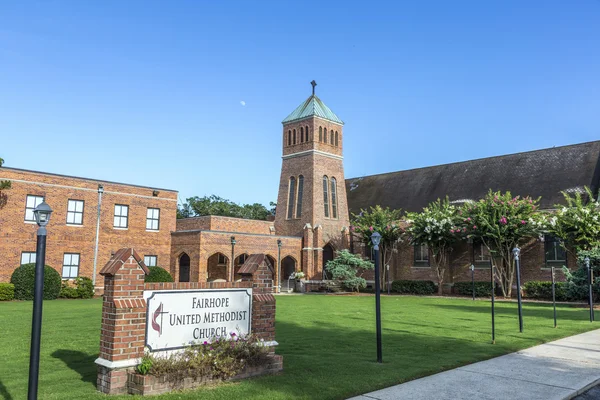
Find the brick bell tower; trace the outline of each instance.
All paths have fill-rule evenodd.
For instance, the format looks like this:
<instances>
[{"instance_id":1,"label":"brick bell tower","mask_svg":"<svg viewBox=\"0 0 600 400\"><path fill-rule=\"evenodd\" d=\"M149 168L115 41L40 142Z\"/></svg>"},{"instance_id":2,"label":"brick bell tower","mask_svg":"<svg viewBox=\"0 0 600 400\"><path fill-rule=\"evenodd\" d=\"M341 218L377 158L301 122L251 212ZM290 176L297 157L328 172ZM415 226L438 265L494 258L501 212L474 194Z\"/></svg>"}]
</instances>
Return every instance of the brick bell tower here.
<instances>
[{"instance_id":1,"label":"brick bell tower","mask_svg":"<svg viewBox=\"0 0 600 400\"><path fill-rule=\"evenodd\" d=\"M282 123L283 158L275 220L275 230L278 235L303 236L303 248L301 266L308 279L319 280L323 278L323 264L333 258L335 251L349 247L349 218L343 166L343 123L315 94L316 81L312 81L312 95L296 108Z\"/></svg>"}]
</instances>

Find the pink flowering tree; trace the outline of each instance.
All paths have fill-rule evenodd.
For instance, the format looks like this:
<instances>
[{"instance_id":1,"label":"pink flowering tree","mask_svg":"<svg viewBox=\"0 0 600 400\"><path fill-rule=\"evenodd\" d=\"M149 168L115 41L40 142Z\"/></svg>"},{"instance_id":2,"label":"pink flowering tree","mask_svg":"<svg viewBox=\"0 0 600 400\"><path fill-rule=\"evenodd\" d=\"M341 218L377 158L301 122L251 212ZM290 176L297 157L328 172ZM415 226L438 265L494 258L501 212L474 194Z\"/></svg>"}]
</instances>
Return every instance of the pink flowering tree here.
<instances>
[{"instance_id":1,"label":"pink flowering tree","mask_svg":"<svg viewBox=\"0 0 600 400\"><path fill-rule=\"evenodd\" d=\"M408 213L406 222L410 224L407 230L407 234L412 245L426 245L430 253L430 265L436 277L438 285L438 294L442 294L444 278L450 254L456 241L460 239L460 228L457 226L459 222L457 208L450 203L447 197L443 200L439 199L425 207L422 212L416 213Z\"/></svg>"},{"instance_id":2,"label":"pink flowering tree","mask_svg":"<svg viewBox=\"0 0 600 400\"><path fill-rule=\"evenodd\" d=\"M467 238L472 238L484 244L493 256L497 274L496 278L504 296L510 297L512 293L512 286L515 279L515 265L512 253L512 249L532 238L536 238L545 230L544 218L538 211L539 198L535 200L529 197L513 197L510 192L494 192L490 190L484 198L477 202L465 203L459 212L461 219L461 234Z\"/></svg>"},{"instance_id":3,"label":"pink flowering tree","mask_svg":"<svg viewBox=\"0 0 600 400\"><path fill-rule=\"evenodd\" d=\"M390 264L393 257L397 251L396 244L401 240L404 230L400 225L400 221L402 218L402 214L401 210L392 210L378 205L367 210L363 210L358 214L353 214L351 231L359 236L366 245L372 246L371 239L371 235L376 231L381 234L380 248L381 264L381 284L383 285L387 279L385 266Z\"/></svg>"}]
</instances>

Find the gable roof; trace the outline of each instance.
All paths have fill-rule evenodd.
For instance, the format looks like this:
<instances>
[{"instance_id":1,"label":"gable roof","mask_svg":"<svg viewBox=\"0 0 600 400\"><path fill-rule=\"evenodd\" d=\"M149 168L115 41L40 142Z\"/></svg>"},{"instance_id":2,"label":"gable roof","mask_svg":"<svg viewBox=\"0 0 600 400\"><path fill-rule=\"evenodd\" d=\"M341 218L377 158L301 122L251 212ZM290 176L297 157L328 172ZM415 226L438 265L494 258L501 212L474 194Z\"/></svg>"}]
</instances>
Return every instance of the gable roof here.
<instances>
[{"instance_id":1,"label":"gable roof","mask_svg":"<svg viewBox=\"0 0 600 400\"><path fill-rule=\"evenodd\" d=\"M132 256L147 276L150 272L148 268L144 263L142 259L138 254L133 248L122 248L116 252L102 269L99 274L103 275L114 276L129 259Z\"/></svg>"},{"instance_id":2,"label":"gable roof","mask_svg":"<svg viewBox=\"0 0 600 400\"><path fill-rule=\"evenodd\" d=\"M240 274L254 274L258 268L261 264L265 263L272 273L274 273L273 267L268 259L265 254L251 254L246 260L238 272Z\"/></svg>"},{"instance_id":3,"label":"gable roof","mask_svg":"<svg viewBox=\"0 0 600 400\"><path fill-rule=\"evenodd\" d=\"M315 116L343 125L344 123L338 118L336 114L331 111L316 95L312 95L301 104L289 115L281 122L284 124L313 116Z\"/></svg>"},{"instance_id":4,"label":"gable roof","mask_svg":"<svg viewBox=\"0 0 600 400\"><path fill-rule=\"evenodd\" d=\"M477 200L485 196L489 189L496 191L510 191L513 195L541 197L540 206L545 210L563 202L562 191L573 192L582 191L584 186L590 187L594 193L598 193L600 174L600 141L584 143L480 159L356 178L346 179L347 196L350 212L356 213L375 205L414 212L419 211L431 202L448 195L451 202L461 203L467 200Z\"/></svg>"}]
</instances>

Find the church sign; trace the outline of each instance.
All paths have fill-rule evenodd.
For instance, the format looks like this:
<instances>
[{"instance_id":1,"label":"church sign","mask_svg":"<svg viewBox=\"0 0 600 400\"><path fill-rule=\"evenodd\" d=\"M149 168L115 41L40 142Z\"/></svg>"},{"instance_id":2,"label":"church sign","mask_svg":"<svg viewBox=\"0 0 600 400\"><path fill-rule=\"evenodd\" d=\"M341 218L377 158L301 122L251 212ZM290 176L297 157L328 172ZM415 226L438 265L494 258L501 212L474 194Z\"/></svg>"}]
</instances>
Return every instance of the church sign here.
<instances>
[{"instance_id":1,"label":"church sign","mask_svg":"<svg viewBox=\"0 0 600 400\"><path fill-rule=\"evenodd\" d=\"M188 346L193 343L204 343L222 337L229 337L232 332L238 335L244 335L250 333L251 326L252 288L241 288L239 289L181 290L172 291L168 290L144 291L144 297L147 303L146 322L146 347L152 352L178 349Z\"/></svg>"}]
</instances>

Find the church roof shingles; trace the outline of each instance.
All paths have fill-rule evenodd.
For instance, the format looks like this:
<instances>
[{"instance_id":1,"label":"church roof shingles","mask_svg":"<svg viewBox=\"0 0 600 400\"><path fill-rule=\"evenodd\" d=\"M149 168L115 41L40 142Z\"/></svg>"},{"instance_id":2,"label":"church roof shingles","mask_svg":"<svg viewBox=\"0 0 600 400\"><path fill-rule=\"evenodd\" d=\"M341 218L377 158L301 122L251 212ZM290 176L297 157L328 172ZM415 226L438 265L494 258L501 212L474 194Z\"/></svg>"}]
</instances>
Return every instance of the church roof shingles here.
<instances>
[{"instance_id":1,"label":"church roof shingles","mask_svg":"<svg viewBox=\"0 0 600 400\"><path fill-rule=\"evenodd\" d=\"M590 187L594 193L598 193L600 176L600 141L584 143L448 164L347 179L346 184L348 203L350 212L355 213L375 205L408 211L420 211L429 203L448 195L451 202L461 203L467 200L477 200L483 197L489 189L505 191L509 191L514 195L537 197L541 196L541 209L550 209L564 201L561 191L573 192L583 190L584 185Z\"/></svg>"}]
</instances>

